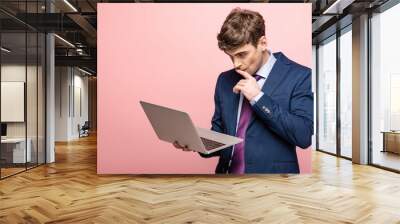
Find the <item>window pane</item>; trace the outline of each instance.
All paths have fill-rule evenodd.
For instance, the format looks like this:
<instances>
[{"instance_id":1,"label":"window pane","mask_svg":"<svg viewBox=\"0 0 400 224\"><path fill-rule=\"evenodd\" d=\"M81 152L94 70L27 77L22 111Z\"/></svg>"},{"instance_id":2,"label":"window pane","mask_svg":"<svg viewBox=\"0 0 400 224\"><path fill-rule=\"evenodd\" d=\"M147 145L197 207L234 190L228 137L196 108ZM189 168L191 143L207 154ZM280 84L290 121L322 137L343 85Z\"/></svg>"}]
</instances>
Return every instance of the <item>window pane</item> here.
<instances>
[{"instance_id":1,"label":"window pane","mask_svg":"<svg viewBox=\"0 0 400 224\"><path fill-rule=\"evenodd\" d=\"M372 52L371 56L372 62L371 86L372 90L371 109L372 131L372 163L387 167L394 169L400 170L400 113L399 109L400 83L400 64L398 60L398 55L400 51L400 34L396 28L400 19L400 3L392 8L380 14L375 14L371 20L372 32Z\"/></svg>"},{"instance_id":2,"label":"window pane","mask_svg":"<svg viewBox=\"0 0 400 224\"><path fill-rule=\"evenodd\" d=\"M26 82L27 88L27 97L26 101L27 105L27 139L31 153L29 155L30 157L27 164L28 169L37 165L37 130L38 132L37 123L37 89L37 75L38 71L37 64L38 60L37 53L37 32L27 32L27 49L28 47L27 56L27 78Z\"/></svg>"},{"instance_id":3,"label":"window pane","mask_svg":"<svg viewBox=\"0 0 400 224\"><path fill-rule=\"evenodd\" d=\"M319 46L318 51L318 93L319 124L318 141L319 145L319 149L332 153L336 153L336 41L334 37L333 40L329 42Z\"/></svg>"},{"instance_id":4,"label":"window pane","mask_svg":"<svg viewBox=\"0 0 400 224\"><path fill-rule=\"evenodd\" d=\"M340 40L340 104L340 110L341 132L341 155L352 158L352 34L351 30L341 35Z\"/></svg>"},{"instance_id":5,"label":"window pane","mask_svg":"<svg viewBox=\"0 0 400 224\"><path fill-rule=\"evenodd\" d=\"M45 34L39 32L38 39L39 37L38 44L38 61L39 59L38 66L38 164L42 164L45 163L45 80L45 61L46 57L45 50Z\"/></svg>"},{"instance_id":6,"label":"window pane","mask_svg":"<svg viewBox=\"0 0 400 224\"><path fill-rule=\"evenodd\" d=\"M312 47L312 91L314 95L314 103L313 107L314 111L314 128L313 126L314 133L312 137L312 149L315 150L316 148L316 135L315 133L317 129L316 126L316 106L317 102L315 94L316 94L316 63L317 65L316 59L317 61L316 52L316 47L314 44Z\"/></svg>"}]
</instances>

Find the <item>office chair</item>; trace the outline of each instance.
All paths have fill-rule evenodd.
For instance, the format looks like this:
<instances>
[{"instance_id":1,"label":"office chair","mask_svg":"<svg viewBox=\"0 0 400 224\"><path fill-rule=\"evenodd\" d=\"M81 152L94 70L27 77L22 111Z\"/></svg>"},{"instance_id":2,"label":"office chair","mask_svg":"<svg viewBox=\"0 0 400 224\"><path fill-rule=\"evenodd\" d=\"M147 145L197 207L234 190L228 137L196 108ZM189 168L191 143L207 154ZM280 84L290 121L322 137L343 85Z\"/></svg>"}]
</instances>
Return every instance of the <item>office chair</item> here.
<instances>
[{"instance_id":1,"label":"office chair","mask_svg":"<svg viewBox=\"0 0 400 224\"><path fill-rule=\"evenodd\" d=\"M79 135L79 139L81 137L86 137L90 134L88 132L90 128L89 121L85 121L85 122L82 126L81 128L79 124L78 125Z\"/></svg>"}]
</instances>

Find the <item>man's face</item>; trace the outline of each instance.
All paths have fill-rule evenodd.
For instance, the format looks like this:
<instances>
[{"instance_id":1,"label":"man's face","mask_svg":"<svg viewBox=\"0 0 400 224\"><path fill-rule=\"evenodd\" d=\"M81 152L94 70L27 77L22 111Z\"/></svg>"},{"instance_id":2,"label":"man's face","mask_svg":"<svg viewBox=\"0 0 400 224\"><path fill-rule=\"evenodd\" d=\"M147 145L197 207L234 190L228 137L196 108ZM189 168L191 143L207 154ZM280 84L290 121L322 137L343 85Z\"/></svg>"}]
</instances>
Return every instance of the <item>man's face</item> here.
<instances>
[{"instance_id":1,"label":"man's face","mask_svg":"<svg viewBox=\"0 0 400 224\"><path fill-rule=\"evenodd\" d=\"M246 72L252 75L262 66L263 60L263 50L266 49L266 44L265 37L261 37L256 47L250 43L233 50L225 51L226 54L228 54L232 61L235 69L238 69Z\"/></svg>"}]
</instances>

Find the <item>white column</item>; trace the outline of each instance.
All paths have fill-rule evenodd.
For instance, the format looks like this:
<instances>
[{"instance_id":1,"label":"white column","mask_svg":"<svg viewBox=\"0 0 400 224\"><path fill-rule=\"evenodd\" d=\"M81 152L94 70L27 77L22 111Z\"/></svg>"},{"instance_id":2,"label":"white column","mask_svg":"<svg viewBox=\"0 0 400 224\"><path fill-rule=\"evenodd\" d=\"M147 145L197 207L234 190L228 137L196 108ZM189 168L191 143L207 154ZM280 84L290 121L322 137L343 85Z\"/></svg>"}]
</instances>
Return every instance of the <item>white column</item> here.
<instances>
[{"instance_id":1,"label":"white column","mask_svg":"<svg viewBox=\"0 0 400 224\"><path fill-rule=\"evenodd\" d=\"M352 161L358 164L368 164L368 38L368 16L365 14L353 20L352 29L352 68L353 72L352 87L352 93L353 97L352 102Z\"/></svg>"},{"instance_id":2,"label":"white column","mask_svg":"<svg viewBox=\"0 0 400 224\"><path fill-rule=\"evenodd\" d=\"M55 125L55 49L54 34L50 33L46 35L46 63L47 61L46 68L46 163L50 163L55 162L55 147L54 143ZM54 12L54 7L51 1L46 1L47 12Z\"/></svg>"},{"instance_id":3,"label":"white column","mask_svg":"<svg viewBox=\"0 0 400 224\"><path fill-rule=\"evenodd\" d=\"M54 34L47 34L46 39L47 50L46 54L47 60L47 70L46 83L47 87L46 98L47 103L46 114L47 115L46 120L46 163L51 163L55 161L55 148L54 144L55 124L55 73L54 71L55 63L54 46L55 48L54 39Z\"/></svg>"}]
</instances>

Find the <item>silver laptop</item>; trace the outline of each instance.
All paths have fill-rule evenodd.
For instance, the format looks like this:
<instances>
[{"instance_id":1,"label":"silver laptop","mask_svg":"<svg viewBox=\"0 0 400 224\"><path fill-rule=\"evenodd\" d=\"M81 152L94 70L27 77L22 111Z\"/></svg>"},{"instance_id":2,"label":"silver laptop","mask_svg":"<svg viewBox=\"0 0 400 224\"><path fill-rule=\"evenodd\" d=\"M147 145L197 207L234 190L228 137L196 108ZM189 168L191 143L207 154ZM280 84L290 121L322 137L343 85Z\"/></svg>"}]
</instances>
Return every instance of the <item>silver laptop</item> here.
<instances>
[{"instance_id":1,"label":"silver laptop","mask_svg":"<svg viewBox=\"0 0 400 224\"><path fill-rule=\"evenodd\" d=\"M242 139L203 128L195 127L191 119L187 113L169 108L153 104L147 102L139 101L146 115L159 139L165 141L172 143L176 140L181 145L187 145L189 149L203 153L208 154L242 142Z\"/></svg>"}]
</instances>

